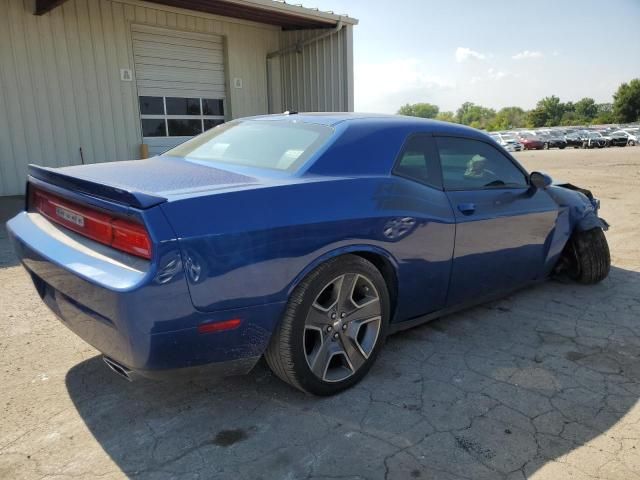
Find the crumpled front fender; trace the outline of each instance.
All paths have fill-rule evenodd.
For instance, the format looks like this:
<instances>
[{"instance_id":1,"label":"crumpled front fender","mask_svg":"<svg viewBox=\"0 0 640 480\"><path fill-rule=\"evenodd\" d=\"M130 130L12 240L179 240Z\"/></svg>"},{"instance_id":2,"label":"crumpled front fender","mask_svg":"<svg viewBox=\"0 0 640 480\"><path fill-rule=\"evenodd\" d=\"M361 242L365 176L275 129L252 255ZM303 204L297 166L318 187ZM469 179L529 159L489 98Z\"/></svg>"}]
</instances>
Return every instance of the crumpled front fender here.
<instances>
[{"instance_id":1,"label":"crumpled front fender","mask_svg":"<svg viewBox=\"0 0 640 480\"><path fill-rule=\"evenodd\" d=\"M609 225L604 219L598 216L598 212L600 205L599 200L593 197L592 193L588 190L580 188L568 183L556 184L548 186L547 191L552 198L557 202L559 206L567 208L569 215L569 219L571 226L579 231L584 231L599 227L604 230L608 229Z\"/></svg>"}]
</instances>

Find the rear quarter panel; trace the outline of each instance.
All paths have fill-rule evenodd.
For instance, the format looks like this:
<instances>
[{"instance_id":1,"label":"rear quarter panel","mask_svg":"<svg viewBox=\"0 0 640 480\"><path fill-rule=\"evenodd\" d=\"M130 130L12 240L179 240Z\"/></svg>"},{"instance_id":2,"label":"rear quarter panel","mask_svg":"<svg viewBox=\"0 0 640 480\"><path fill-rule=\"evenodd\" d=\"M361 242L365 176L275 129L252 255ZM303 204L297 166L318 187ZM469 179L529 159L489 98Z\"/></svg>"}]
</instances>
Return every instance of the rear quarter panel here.
<instances>
[{"instance_id":1,"label":"rear quarter panel","mask_svg":"<svg viewBox=\"0 0 640 480\"><path fill-rule=\"evenodd\" d=\"M293 288L312 268L331 257L352 251L372 251L384 256L395 266L398 279L398 307L396 320L409 318L441 307L445 302L455 230L451 208L443 192L422 186L401 178L386 176L373 176L361 178L306 177L295 183L181 200L161 205L178 236L192 299L195 307L204 312L286 301ZM404 218L409 228L393 228Z\"/></svg>"}]
</instances>

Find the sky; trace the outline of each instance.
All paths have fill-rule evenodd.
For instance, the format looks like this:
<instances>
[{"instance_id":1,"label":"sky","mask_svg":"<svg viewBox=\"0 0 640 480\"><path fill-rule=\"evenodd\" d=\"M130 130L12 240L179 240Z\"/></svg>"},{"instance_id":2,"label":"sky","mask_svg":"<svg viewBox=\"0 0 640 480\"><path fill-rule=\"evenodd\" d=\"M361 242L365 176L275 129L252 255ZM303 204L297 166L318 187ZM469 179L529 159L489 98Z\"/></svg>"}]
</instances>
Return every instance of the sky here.
<instances>
[{"instance_id":1,"label":"sky","mask_svg":"<svg viewBox=\"0 0 640 480\"><path fill-rule=\"evenodd\" d=\"M355 17L360 21L354 28L355 111L394 113L405 103L429 102L438 105L441 111L455 111L465 100L496 109L508 106L519 106L529 110L544 96L557 95L565 102L591 96L598 103L611 102L613 93L621 83L640 76L640 0L531 0L525 1L469 0L296 0L305 6Z\"/></svg>"}]
</instances>

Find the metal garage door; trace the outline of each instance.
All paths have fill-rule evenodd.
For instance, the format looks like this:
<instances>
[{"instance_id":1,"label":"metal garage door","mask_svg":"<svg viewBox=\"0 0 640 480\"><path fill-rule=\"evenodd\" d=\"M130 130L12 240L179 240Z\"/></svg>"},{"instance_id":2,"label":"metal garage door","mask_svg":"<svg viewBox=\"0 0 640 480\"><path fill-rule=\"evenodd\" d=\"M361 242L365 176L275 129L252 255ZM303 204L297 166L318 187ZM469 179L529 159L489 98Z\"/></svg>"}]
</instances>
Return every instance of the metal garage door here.
<instances>
[{"instance_id":1,"label":"metal garage door","mask_svg":"<svg viewBox=\"0 0 640 480\"><path fill-rule=\"evenodd\" d=\"M139 25L132 25L133 50L143 138L143 142L149 145L150 154L158 154L224 121L225 101L225 81L223 36L190 32Z\"/></svg>"}]
</instances>

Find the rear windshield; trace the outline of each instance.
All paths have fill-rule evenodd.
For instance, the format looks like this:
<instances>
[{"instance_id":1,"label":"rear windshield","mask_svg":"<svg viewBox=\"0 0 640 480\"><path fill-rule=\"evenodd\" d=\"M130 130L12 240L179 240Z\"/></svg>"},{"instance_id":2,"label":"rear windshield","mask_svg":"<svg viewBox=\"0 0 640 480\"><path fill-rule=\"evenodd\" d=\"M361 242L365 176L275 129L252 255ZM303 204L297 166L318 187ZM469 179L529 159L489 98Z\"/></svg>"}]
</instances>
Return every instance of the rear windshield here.
<instances>
[{"instance_id":1,"label":"rear windshield","mask_svg":"<svg viewBox=\"0 0 640 480\"><path fill-rule=\"evenodd\" d=\"M219 162L236 165L287 171L294 171L322 145L333 132L332 128L327 126L293 121L267 121L243 120L222 124L168 151L164 155L180 157L201 162Z\"/></svg>"}]
</instances>

